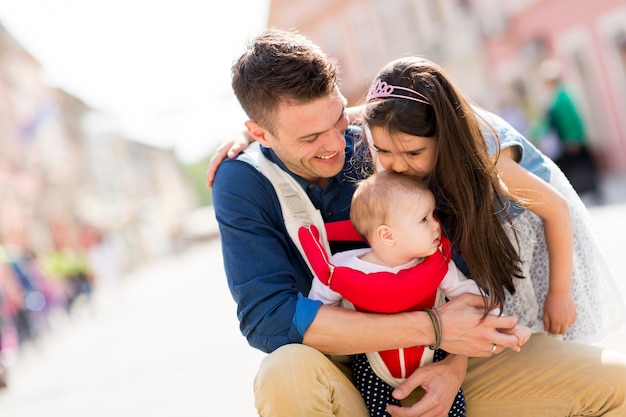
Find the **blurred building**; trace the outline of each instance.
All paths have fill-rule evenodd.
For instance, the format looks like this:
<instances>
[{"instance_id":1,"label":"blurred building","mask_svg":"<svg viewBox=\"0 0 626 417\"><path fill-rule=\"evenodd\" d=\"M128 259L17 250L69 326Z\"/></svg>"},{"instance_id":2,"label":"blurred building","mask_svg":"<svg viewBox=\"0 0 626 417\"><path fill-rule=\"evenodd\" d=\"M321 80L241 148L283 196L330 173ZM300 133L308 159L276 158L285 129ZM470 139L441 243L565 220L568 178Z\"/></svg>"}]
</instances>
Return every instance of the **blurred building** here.
<instances>
[{"instance_id":1,"label":"blurred building","mask_svg":"<svg viewBox=\"0 0 626 417\"><path fill-rule=\"evenodd\" d=\"M382 66L393 59L407 55L422 55L444 65L460 84L468 87L467 93L473 96L486 94L487 77L484 58L479 52L482 42L480 31L467 2L456 0L395 0L391 1L351 0L309 2L305 0L272 0L268 17L268 26L289 29L294 28L305 34L321 46L330 55L339 60L341 71L341 90L353 105L363 98L375 75Z\"/></svg>"},{"instance_id":2,"label":"blurred building","mask_svg":"<svg viewBox=\"0 0 626 417\"><path fill-rule=\"evenodd\" d=\"M546 59L555 59L562 65L564 82L574 91L577 104L581 107L590 137L592 147L605 169L626 172L626 120L623 109L626 105L626 3L622 0L537 0L515 1L477 0L475 12L485 37L484 53L488 56L493 87L500 91L511 90L515 98L529 113L531 117L545 107L546 91L538 78L540 64Z\"/></svg>"},{"instance_id":3,"label":"blurred building","mask_svg":"<svg viewBox=\"0 0 626 417\"><path fill-rule=\"evenodd\" d=\"M196 198L184 175L172 150L158 148L134 141L117 133L110 120L67 92L44 85L41 65L0 25L0 244L13 245L41 252L65 248L80 249L92 242L85 238L94 234L113 238L125 245L124 249L131 264L136 264L166 252L179 233L183 220L197 205Z\"/></svg>"},{"instance_id":4,"label":"blurred building","mask_svg":"<svg viewBox=\"0 0 626 417\"><path fill-rule=\"evenodd\" d=\"M503 113L524 133L532 120L542 114L548 96L538 75L538 65L545 58L556 58L565 69L564 80L575 89L591 134L591 147L600 157L604 171L626 172L626 119L622 116L626 103L626 5L623 0L442 0L326 0L314 2L303 0L271 0L268 27L295 28L308 36L339 61L341 70L341 89L352 105L361 101L376 72L390 60L408 55L422 55L438 63L450 74L465 94L486 108Z\"/></svg>"}]
</instances>

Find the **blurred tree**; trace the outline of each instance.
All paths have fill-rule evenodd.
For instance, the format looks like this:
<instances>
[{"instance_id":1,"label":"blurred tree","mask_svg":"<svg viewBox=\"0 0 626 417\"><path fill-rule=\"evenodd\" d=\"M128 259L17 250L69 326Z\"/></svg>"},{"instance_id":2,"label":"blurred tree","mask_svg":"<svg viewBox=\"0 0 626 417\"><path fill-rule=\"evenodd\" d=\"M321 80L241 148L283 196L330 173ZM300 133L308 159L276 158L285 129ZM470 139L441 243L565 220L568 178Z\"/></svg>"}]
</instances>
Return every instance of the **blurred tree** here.
<instances>
[{"instance_id":1,"label":"blurred tree","mask_svg":"<svg viewBox=\"0 0 626 417\"><path fill-rule=\"evenodd\" d=\"M200 206L208 206L212 205L212 195L211 191L206 184L206 173L210 159L215 150L213 150L204 157L196 162L185 164L183 166L183 170L185 175L191 184L194 191L198 198Z\"/></svg>"}]
</instances>

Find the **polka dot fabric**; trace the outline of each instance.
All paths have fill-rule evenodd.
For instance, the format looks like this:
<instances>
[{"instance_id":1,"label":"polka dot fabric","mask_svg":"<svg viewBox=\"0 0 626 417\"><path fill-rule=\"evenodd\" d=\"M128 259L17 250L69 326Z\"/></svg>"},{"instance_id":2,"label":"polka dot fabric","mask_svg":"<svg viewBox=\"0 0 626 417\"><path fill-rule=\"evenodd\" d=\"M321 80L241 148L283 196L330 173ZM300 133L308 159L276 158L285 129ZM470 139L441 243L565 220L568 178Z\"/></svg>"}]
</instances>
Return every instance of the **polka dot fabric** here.
<instances>
[{"instance_id":1,"label":"polka dot fabric","mask_svg":"<svg viewBox=\"0 0 626 417\"><path fill-rule=\"evenodd\" d=\"M351 364L353 375L353 381L358 390L361 392L371 417L387 417L391 416L385 411L387 404L400 405L400 402L392 397L393 388L374 373L368 362L365 353L351 356ZM466 417L465 397L460 389L448 415L450 417ZM446 357L446 352L439 349L434 352L434 362L441 360Z\"/></svg>"}]
</instances>

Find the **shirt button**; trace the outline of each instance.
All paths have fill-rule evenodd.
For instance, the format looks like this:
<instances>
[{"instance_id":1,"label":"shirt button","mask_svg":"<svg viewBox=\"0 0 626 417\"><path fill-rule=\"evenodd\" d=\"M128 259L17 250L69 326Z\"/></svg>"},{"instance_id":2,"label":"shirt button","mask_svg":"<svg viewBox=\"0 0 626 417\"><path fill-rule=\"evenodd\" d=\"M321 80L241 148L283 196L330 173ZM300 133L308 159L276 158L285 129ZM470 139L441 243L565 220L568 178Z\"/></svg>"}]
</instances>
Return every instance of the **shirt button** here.
<instances>
[{"instance_id":1,"label":"shirt button","mask_svg":"<svg viewBox=\"0 0 626 417\"><path fill-rule=\"evenodd\" d=\"M333 215L333 211L331 210L330 210L326 212L327 217L331 217Z\"/></svg>"}]
</instances>

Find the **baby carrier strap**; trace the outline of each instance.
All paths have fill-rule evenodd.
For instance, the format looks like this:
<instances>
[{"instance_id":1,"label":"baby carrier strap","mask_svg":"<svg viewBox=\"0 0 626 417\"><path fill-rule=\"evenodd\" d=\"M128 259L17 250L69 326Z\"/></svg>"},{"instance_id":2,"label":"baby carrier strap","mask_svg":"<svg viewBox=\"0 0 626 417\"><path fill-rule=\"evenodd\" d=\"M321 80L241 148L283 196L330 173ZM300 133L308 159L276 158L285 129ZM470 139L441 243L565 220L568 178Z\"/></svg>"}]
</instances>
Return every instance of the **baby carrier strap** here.
<instances>
[{"instance_id":1,"label":"baby carrier strap","mask_svg":"<svg viewBox=\"0 0 626 417\"><path fill-rule=\"evenodd\" d=\"M427 257L418 265L395 273L387 272L367 273L347 267L334 265L330 262L328 254L319 240L319 231L315 225L311 225L299 229L299 236L303 249L314 272L320 281L352 303L357 309L387 313L433 307L437 289L448 270L448 264L451 258L451 246L449 240L442 236L440 250Z\"/></svg>"},{"instance_id":2,"label":"baby carrier strap","mask_svg":"<svg viewBox=\"0 0 626 417\"><path fill-rule=\"evenodd\" d=\"M244 156L242 160L256 167L272 184L280 203L286 228L292 240L299 250L309 267L313 271L310 263L306 256L298 237L298 231L300 227L315 224L320 232L319 240L329 254L330 249L326 235L323 219L320 212L316 209L308 196L294 178L277 165L266 158L262 153L258 142L252 142L244 151Z\"/></svg>"},{"instance_id":3,"label":"baby carrier strap","mask_svg":"<svg viewBox=\"0 0 626 417\"><path fill-rule=\"evenodd\" d=\"M360 241L364 241L363 237L357 232L350 220L343 220L341 221L329 222L325 223L325 227L327 236L329 241L352 241L356 242Z\"/></svg>"}]
</instances>

